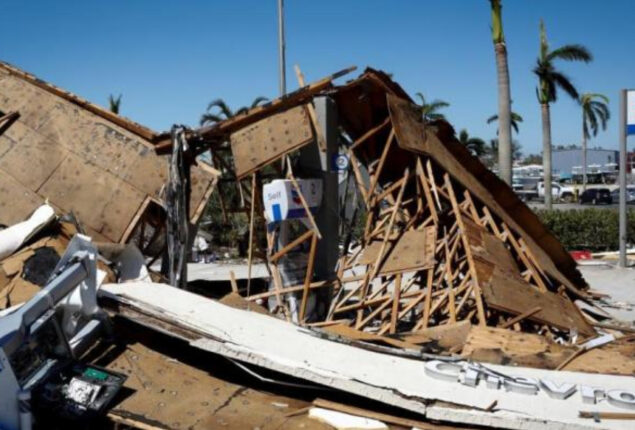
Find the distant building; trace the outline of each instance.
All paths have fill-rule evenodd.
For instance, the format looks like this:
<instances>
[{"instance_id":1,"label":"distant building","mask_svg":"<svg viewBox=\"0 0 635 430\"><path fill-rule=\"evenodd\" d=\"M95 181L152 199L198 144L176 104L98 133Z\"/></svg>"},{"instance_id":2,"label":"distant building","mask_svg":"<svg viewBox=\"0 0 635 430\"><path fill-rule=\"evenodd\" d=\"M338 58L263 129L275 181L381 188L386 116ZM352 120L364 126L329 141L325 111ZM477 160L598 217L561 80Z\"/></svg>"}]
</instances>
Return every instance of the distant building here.
<instances>
[{"instance_id":1,"label":"distant building","mask_svg":"<svg viewBox=\"0 0 635 430\"><path fill-rule=\"evenodd\" d=\"M590 182L596 182L592 179L596 178L600 182L604 182L603 178L610 180L617 177L619 162L619 151L599 148L589 148L587 151L587 173ZM583 173L582 164L582 151L580 148L570 149L554 150L552 153L552 164L554 176L564 179L573 179L575 183L580 179Z\"/></svg>"}]
</instances>

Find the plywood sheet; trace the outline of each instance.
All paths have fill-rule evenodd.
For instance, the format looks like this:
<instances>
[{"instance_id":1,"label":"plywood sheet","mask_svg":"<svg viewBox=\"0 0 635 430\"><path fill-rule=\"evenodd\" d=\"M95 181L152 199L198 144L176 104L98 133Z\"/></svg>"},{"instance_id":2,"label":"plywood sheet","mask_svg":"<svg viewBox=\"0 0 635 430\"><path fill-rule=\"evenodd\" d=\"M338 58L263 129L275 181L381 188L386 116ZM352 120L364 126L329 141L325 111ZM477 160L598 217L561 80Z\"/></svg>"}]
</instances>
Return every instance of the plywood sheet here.
<instances>
[{"instance_id":1,"label":"plywood sheet","mask_svg":"<svg viewBox=\"0 0 635 430\"><path fill-rule=\"evenodd\" d=\"M382 274L397 273L407 271L413 271L431 267L434 263L436 232L436 227L430 226L421 231L413 230L405 232L397 242L386 258L380 272ZM381 241L375 241L365 248L357 264L362 265L374 264L381 248Z\"/></svg>"},{"instance_id":2,"label":"plywood sheet","mask_svg":"<svg viewBox=\"0 0 635 430\"><path fill-rule=\"evenodd\" d=\"M92 164L87 163L73 155L69 155L40 189L39 194L50 199L58 205L65 211L73 211L83 223L115 242L119 240L125 229L146 196L131 186Z\"/></svg>"},{"instance_id":3,"label":"plywood sheet","mask_svg":"<svg viewBox=\"0 0 635 430\"><path fill-rule=\"evenodd\" d=\"M0 152L0 167L31 190L37 191L54 170L68 154L67 150L60 146L44 139L35 132L31 132L23 139L15 143L10 149L5 152Z\"/></svg>"},{"instance_id":4,"label":"plywood sheet","mask_svg":"<svg viewBox=\"0 0 635 430\"><path fill-rule=\"evenodd\" d=\"M303 106L298 106L284 112L273 115L236 132L231 135L231 144L237 176L240 178L270 163L286 153L304 146L313 140L313 132L308 114Z\"/></svg>"},{"instance_id":5,"label":"plywood sheet","mask_svg":"<svg viewBox=\"0 0 635 430\"><path fill-rule=\"evenodd\" d=\"M565 347L554 342L543 336L518 332L506 329L478 326L474 326L470 329L461 355L472 360L500 364L513 364L523 366L550 369L554 369L577 350L573 347Z\"/></svg>"},{"instance_id":6,"label":"plywood sheet","mask_svg":"<svg viewBox=\"0 0 635 430\"><path fill-rule=\"evenodd\" d=\"M20 117L0 137L0 190L0 223L9 224L23 220L42 199L36 194L50 198L50 203L60 212L74 210L87 231L96 238L116 241L126 228L140 204L147 196L159 198L167 176L167 159L156 155L153 145L139 134L139 125L104 112L74 96L7 65L0 62L0 111L19 111ZM192 214L206 202L216 177L193 166L192 171ZM72 160L66 161L72 155Z\"/></svg>"},{"instance_id":7,"label":"plywood sheet","mask_svg":"<svg viewBox=\"0 0 635 430\"><path fill-rule=\"evenodd\" d=\"M489 232L483 227L475 223L467 218L463 217L463 221L465 228L465 234L472 251L473 258L483 263L476 270L480 272L478 279L482 281L489 280L491 277L493 268L496 267L497 270L517 279L521 279L521 277L518 266L509 250L501 240Z\"/></svg>"},{"instance_id":8,"label":"plywood sheet","mask_svg":"<svg viewBox=\"0 0 635 430\"><path fill-rule=\"evenodd\" d=\"M542 309L527 319L548 324L564 330L574 330L585 336L593 336L595 332L592 327L588 324L575 305L569 300L557 294L549 292L541 292L523 280L511 278L502 272L494 270L491 280L487 282L479 282L486 303L493 308L518 315L534 307L538 307Z\"/></svg>"},{"instance_id":9,"label":"plywood sheet","mask_svg":"<svg viewBox=\"0 0 635 430\"><path fill-rule=\"evenodd\" d=\"M22 221L40 205L44 200L26 187L17 181L7 172L0 168L0 224L8 226Z\"/></svg>"}]
</instances>

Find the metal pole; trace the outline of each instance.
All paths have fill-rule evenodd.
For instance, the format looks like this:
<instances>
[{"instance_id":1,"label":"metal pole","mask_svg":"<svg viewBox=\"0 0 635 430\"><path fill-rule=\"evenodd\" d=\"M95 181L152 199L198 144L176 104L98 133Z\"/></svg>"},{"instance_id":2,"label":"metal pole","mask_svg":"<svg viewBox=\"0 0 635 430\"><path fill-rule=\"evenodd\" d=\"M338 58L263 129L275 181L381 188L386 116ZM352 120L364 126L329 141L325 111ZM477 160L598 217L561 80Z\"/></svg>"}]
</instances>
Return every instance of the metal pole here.
<instances>
[{"instance_id":1,"label":"metal pole","mask_svg":"<svg viewBox=\"0 0 635 430\"><path fill-rule=\"evenodd\" d=\"M620 198L619 207L619 267L627 267L626 245L627 227L626 229L627 219L626 190L626 172L627 150L627 131L626 108L627 90L623 89L620 95L620 117L619 126L620 148L619 173L619 183L620 189L619 194Z\"/></svg>"},{"instance_id":2,"label":"metal pole","mask_svg":"<svg viewBox=\"0 0 635 430\"><path fill-rule=\"evenodd\" d=\"M285 53L285 46L284 23L284 0L278 0L278 33L279 55L279 85L280 95L282 96L286 94L286 76Z\"/></svg>"}]
</instances>

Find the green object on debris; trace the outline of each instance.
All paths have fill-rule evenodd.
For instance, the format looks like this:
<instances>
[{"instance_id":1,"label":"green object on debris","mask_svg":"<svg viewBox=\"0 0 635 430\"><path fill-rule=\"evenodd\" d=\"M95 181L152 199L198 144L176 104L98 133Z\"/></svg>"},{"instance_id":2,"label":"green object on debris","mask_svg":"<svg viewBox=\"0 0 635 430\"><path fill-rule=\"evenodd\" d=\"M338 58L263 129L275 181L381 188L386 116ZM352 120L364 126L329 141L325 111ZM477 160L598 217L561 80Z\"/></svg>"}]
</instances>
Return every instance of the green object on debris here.
<instances>
[{"instance_id":1,"label":"green object on debris","mask_svg":"<svg viewBox=\"0 0 635 430\"><path fill-rule=\"evenodd\" d=\"M83 372L83 376L91 379L98 380L102 381L107 379L109 375L105 372L92 368L88 368Z\"/></svg>"}]
</instances>

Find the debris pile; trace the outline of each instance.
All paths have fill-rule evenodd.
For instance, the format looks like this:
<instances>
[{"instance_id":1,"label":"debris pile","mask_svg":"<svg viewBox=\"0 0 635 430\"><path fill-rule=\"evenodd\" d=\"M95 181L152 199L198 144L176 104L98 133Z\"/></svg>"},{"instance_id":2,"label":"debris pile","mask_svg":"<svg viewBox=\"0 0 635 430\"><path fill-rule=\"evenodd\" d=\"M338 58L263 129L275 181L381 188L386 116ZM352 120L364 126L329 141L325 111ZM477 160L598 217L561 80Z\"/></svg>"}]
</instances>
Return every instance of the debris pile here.
<instances>
[{"instance_id":1,"label":"debris pile","mask_svg":"<svg viewBox=\"0 0 635 430\"><path fill-rule=\"evenodd\" d=\"M274 298L274 312L305 325L326 329L344 325L358 332L400 336L404 339L434 340L434 329L459 330L457 323L507 329L517 333L541 334L551 341L572 345L596 336L596 330L573 302L592 298L572 258L514 193L456 141L452 127L442 120L427 124L403 90L383 73L369 69L358 78L342 86L332 87L332 76L237 117L191 132L196 152L210 147L216 166L235 182L244 197L242 211L251 214L251 229L267 229L266 245L253 240L251 246L266 256L273 279L269 291L249 292L244 297L252 303ZM349 161L345 174L350 176L366 218L357 245L346 241L329 278L316 279L315 265L322 236L308 199L298 181L317 175L302 168L302 157L309 151L325 153L324 132L317 122L312 100L326 93L337 103L340 127L339 150ZM286 179L297 195L303 218L290 238L280 241L285 229L267 217L262 184L277 179ZM279 274L287 271L284 259L303 247L306 261L292 283ZM311 306L326 297L326 307ZM167 143L159 144L158 151L167 151ZM233 164L224 155L231 149Z\"/></svg>"},{"instance_id":2,"label":"debris pile","mask_svg":"<svg viewBox=\"0 0 635 430\"><path fill-rule=\"evenodd\" d=\"M634 375L635 340L627 327L598 323L602 317L573 259L516 195L457 142L451 125L442 120L426 123L406 93L384 73L370 69L340 87L332 82L355 68L349 68L307 86L298 70L301 89L226 120L195 130L175 126L170 133L158 134L0 62L0 225L0 264L0 424L29 429L31 392L55 413L60 400L73 419L90 409L106 414L105 404L118 403L108 419L134 428L210 425L261 423L260 418L241 419L222 409L248 390L247 384L221 382L228 366L260 384L321 393L301 400L253 392L244 395L258 405L259 416L275 415L275 423L312 418L331 425L441 427L438 422L513 428L586 424L595 412L581 411L585 403L595 404L604 415L635 407L635 394L627 390L625 375ZM246 275L239 286L233 271L216 289L230 292L218 301L205 296L205 288L187 285L189 251L198 223L215 188L224 214L235 211L247 214L249 236ZM389 409L372 410L332 402L338 395L373 401ZM252 282L255 258L264 264L266 281ZM289 413L274 412L281 399L299 408ZM125 384L135 394L117 401L114 394ZM153 350L143 338L150 332L160 340ZM209 150L214 167L197 160ZM211 366L207 358L222 359L225 367ZM180 358L195 351L206 359ZM190 409L177 422L181 403ZM227 401L213 398L224 389ZM243 402L236 410L250 412ZM548 369L577 371L562 374Z\"/></svg>"}]
</instances>

